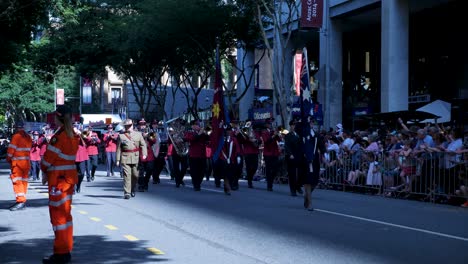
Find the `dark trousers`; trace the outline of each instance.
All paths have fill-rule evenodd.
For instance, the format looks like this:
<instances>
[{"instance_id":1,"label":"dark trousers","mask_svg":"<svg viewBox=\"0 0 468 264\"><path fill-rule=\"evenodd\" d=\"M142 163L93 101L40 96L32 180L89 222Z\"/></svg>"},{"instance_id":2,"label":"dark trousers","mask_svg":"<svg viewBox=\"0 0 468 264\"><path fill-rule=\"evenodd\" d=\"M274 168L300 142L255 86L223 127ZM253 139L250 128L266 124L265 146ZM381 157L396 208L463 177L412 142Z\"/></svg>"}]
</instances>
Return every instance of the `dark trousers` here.
<instances>
[{"instance_id":1,"label":"dark trousers","mask_svg":"<svg viewBox=\"0 0 468 264\"><path fill-rule=\"evenodd\" d=\"M30 170L31 174L33 180L35 180L39 179L40 165L40 161L31 161L31 166Z\"/></svg>"},{"instance_id":2,"label":"dark trousers","mask_svg":"<svg viewBox=\"0 0 468 264\"><path fill-rule=\"evenodd\" d=\"M96 169L97 169L98 163L98 155L89 155L89 158L87 162L87 176L89 179L90 175L92 177L94 177Z\"/></svg>"},{"instance_id":3,"label":"dark trousers","mask_svg":"<svg viewBox=\"0 0 468 264\"><path fill-rule=\"evenodd\" d=\"M204 172L205 170L206 158L189 158L190 174L192 179L192 183L195 189L199 189L201 187L201 183L203 180Z\"/></svg>"},{"instance_id":4,"label":"dark trousers","mask_svg":"<svg viewBox=\"0 0 468 264\"><path fill-rule=\"evenodd\" d=\"M187 170L187 157L185 156L182 157L178 155L173 155L171 156L172 164L172 171L177 185L178 184L182 184L183 180L184 177Z\"/></svg>"},{"instance_id":5,"label":"dark trousers","mask_svg":"<svg viewBox=\"0 0 468 264\"><path fill-rule=\"evenodd\" d=\"M221 179L225 179L225 176L227 179L227 174L226 176L227 170L227 165L226 161L218 158L214 163L213 166L213 176L215 180L215 184L218 188L219 187L221 183Z\"/></svg>"},{"instance_id":6,"label":"dark trousers","mask_svg":"<svg viewBox=\"0 0 468 264\"><path fill-rule=\"evenodd\" d=\"M140 163L140 168L139 185L142 186L148 186L149 181L151 176L153 175L154 165L153 161L146 161Z\"/></svg>"},{"instance_id":7,"label":"dark trousers","mask_svg":"<svg viewBox=\"0 0 468 264\"><path fill-rule=\"evenodd\" d=\"M155 159L153 163L153 167L154 166L152 175L153 177L153 182L155 182L159 183L160 179L160 175L165 165L165 161L164 157L159 157L155 158Z\"/></svg>"},{"instance_id":8,"label":"dark trousers","mask_svg":"<svg viewBox=\"0 0 468 264\"><path fill-rule=\"evenodd\" d=\"M265 163L265 167L267 183L267 188L270 189L273 187L273 182L275 177L277 173L278 165L278 156L264 156Z\"/></svg>"},{"instance_id":9,"label":"dark trousers","mask_svg":"<svg viewBox=\"0 0 468 264\"><path fill-rule=\"evenodd\" d=\"M252 184L253 178L258 168L258 154L248 154L243 158L245 158L246 170L247 178L249 185Z\"/></svg>"},{"instance_id":10,"label":"dark trousers","mask_svg":"<svg viewBox=\"0 0 468 264\"><path fill-rule=\"evenodd\" d=\"M229 167L231 171L232 169L232 177L230 178L231 182L231 187L234 189L238 189L239 185L238 182L242 175L243 163L243 159L241 156L240 161L240 163L237 163L237 159L236 158L236 163L232 164L231 163Z\"/></svg>"},{"instance_id":11,"label":"dark trousers","mask_svg":"<svg viewBox=\"0 0 468 264\"><path fill-rule=\"evenodd\" d=\"M106 152L106 160L107 176L114 175L114 169L116 162L116 152Z\"/></svg>"},{"instance_id":12,"label":"dark trousers","mask_svg":"<svg viewBox=\"0 0 468 264\"><path fill-rule=\"evenodd\" d=\"M75 162L78 174L78 182L76 188L79 189L80 189L81 185L82 182L86 171L86 165L87 161L84 161L80 162Z\"/></svg>"},{"instance_id":13,"label":"dark trousers","mask_svg":"<svg viewBox=\"0 0 468 264\"><path fill-rule=\"evenodd\" d=\"M212 158L208 158L206 159L205 176L208 181L213 172L213 160Z\"/></svg>"},{"instance_id":14,"label":"dark trousers","mask_svg":"<svg viewBox=\"0 0 468 264\"><path fill-rule=\"evenodd\" d=\"M300 160L294 159L290 159L290 157L286 157L286 161L288 174L288 180L291 194L292 193L297 193L295 192L301 188L301 186L300 176L303 172L303 166Z\"/></svg>"}]
</instances>

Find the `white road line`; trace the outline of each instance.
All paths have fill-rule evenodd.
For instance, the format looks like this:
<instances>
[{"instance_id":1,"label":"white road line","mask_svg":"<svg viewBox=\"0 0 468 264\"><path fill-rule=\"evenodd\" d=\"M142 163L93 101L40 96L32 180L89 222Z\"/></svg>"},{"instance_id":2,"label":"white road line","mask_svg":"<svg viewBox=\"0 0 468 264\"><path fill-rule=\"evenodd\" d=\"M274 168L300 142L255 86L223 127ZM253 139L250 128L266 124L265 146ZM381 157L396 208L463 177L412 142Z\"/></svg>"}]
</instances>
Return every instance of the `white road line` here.
<instances>
[{"instance_id":1,"label":"white road line","mask_svg":"<svg viewBox=\"0 0 468 264\"><path fill-rule=\"evenodd\" d=\"M417 228L402 225L376 220L346 214L325 210L319 209L315 209L314 207L314 211L318 211L324 213L340 216L359 220L369 222L395 227L403 229L415 231L433 235L463 241L468 242L468 238L451 235L433 231Z\"/></svg>"}]
</instances>

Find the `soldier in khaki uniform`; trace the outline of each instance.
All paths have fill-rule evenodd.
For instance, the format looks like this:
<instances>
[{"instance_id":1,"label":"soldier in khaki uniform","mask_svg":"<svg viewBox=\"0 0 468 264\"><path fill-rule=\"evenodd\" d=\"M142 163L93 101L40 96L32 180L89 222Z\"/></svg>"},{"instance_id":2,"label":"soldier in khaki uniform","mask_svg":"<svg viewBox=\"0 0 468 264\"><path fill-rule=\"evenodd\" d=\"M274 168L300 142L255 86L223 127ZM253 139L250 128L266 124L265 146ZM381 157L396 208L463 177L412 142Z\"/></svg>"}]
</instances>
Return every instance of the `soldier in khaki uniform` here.
<instances>
[{"instance_id":1,"label":"soldier in khaki uniform","mask_svg":"<svg viewBox=\"0 0 468 264\"><path fill-rule=\"evenodd\" d=\"M116 159L116 164L118 167L121 163L122 168L122 172L124 180L124 199L128 199L135 196L135 189L139 175L138 168L140 147L142 151L143 159L146 159L147 155L147 150L146 143L141 133L142 132L133 131L133 123L131 119L124 120L125 133L119 134L117 142Z\"/></svg>"}]
</instances>

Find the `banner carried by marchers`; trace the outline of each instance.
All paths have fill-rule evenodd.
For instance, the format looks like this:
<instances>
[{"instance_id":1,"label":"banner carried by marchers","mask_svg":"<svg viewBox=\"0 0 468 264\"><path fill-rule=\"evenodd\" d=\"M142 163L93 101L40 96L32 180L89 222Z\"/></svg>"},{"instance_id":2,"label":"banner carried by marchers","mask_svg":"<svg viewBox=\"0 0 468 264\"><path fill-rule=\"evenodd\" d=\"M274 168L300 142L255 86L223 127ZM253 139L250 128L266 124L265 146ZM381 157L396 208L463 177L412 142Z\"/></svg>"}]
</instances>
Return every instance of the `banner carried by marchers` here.
<instances>
[{"instance_id":1,"label":"banner carried by marchers","mask_svg":"<svg viewBox=\"0 0 468 264\"><path fill-rule=\"evenodd\" d=\"M213 160L216 161L220 154L223 147L224 141L224 125L230 124L229 116L225 110L223 90L221 72L220 56L219 52L219 48L217 46L216 53L216 60L215 83L214 88L215 90L213 98L212 115L212 132L210 136L211 145L213 153Z\"/></svg>"},{"instance_id":2,"label":"banner carried by marchers","mask_svg":"<svg viewBox=\"0 0 468 264\"><path fill-rule=\"evenodd\" d=\"M324 6L323 4L324 0L302 0L301 5L302 5L301 12L300 27L305 28L321 28L323 24L323 10Z\"/></svg>"}]
</instances>

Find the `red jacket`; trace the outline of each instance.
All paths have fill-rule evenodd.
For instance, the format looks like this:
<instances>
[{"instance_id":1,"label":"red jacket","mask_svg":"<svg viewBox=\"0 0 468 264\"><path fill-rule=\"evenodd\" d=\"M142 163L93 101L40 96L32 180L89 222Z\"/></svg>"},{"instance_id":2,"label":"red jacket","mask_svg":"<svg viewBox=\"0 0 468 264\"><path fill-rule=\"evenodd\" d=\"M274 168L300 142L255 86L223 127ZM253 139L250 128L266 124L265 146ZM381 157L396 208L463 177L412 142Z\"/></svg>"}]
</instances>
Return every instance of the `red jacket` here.
<instances>
[{"instance_id":1,"label":"red jacket","mask_svg":"<svg viewBox=\"0 0 468 264\"><path fill-rule=\"evenodd\" d=\"M270 131L266 130L261 133L261 140L262 138L264 144L263 155L266 156L278 156L280 155L280 151L278 143L279 139L280 140L279 136L275 135L273 131Z\"/></svg>"},{"instance_id":2,"label":"red jacket","mask_svg":"<svg viewBox=\"0 0 468 264\"><path fill-rule=\"evenodd\" d=\"M250 141L252 140L247 138L246 138L242 135L240 135L237 137L240 145L243 150L243 154L245 155L254 154L259 154L259 137L257 133L255 133L254 136L257 141L257 142Z\"/></svg>"},{"instance_id":3,"label":"red jacket","mask_svg":"<svg viewBox=\"0 0 468 264\"><path fill-rule=\"evenodd\" d=\"M85 138L85 142L87 146L87 151L89 156L96 155L98 155L98 145L99 145L101 141L98 136L96 132L92 132Z\"/></svg>"},{"instance_id":4,"label":"red jacket","mask_svg":"<svg viewBox=\"0 0 468 264\"><path fill-rule=\"evenodd\" d=\"M189 147L189 154L188 152L189 157L194 158L206 158L206 147L208 143L210 137L206 134L199 134L193 131L190 131L185 133L184 137L184 141L189 142L190 146Z\"/></svg>"},{"instance_id":5,"label":"red jacket","mask_svg":"<svg viewBox=\"0 0 468 264\"><path fill-rule=\"evenodd\" d=\"M117 144L118 133L114 132L112 134L110 133L105 133L103 137L104 145L105 143L105 151L108 152L116 152L117 147L116 142Z\"/></svg>"},{"instance_id":6,"label":"red jacket","mask_svg":"<svg viewBox=\"0 0 468 264\"><path fill-rule=\"evenodd\" d=\"M155 160L153 149L152 146L156 143L153 141L146 140L147 154L147 155L146 159L143 159L143 153L141 147L139 151L140 153L139 157L141 162L150 162Z\"/></svg>"},{"instance_id":7,"label":"red jacket","mask_svg":"<svg viewBox=\"0 0 468 264\"><path fill-rule=\"evenodd\" d=\"M32 146L30 152L30 160L33 161L41 161L40 150L41 150L39 144L38 145L39 138L37 141L33 141Z\"/></svg>"},{"instance_id":8,"label":"red jacket","mask_svg":"<svg viewBox=\"0 0 468 264\"><path fill-rule=\"evenodd\" d=\"M225 139L227 140L224 142L222 151L219 156L219 158L226 161L229 160L231 165L232 164L237 164L237 157L241 155L240 146L236 138L232 136L229 137Z\"/></svg>"},{"instance_id":9,"label":"red jacket","mask_svg":"<svg viewBox=\"0 0 468 264\"><path fill-rule=\"evenodd\" d=\"M80 139L80 144L78 145L78 149L76 154L76 158L75 161L77 162L81 162L85 161L89 159L88 153L86 147L86 146L83 139Z\"/></svg>"},{"instance_id":10,"label":"red jacket","mask_svg":"<svg viewBox=\"0 0 468 264\"><path fill-rule=\"evenodd\" d=\"M46 137L44 136L40 136L42 137L39 137L38 141L40 149L40 156L43 156L46 151L48 142L47 141Z\"/></svg>"}]
</instances>

